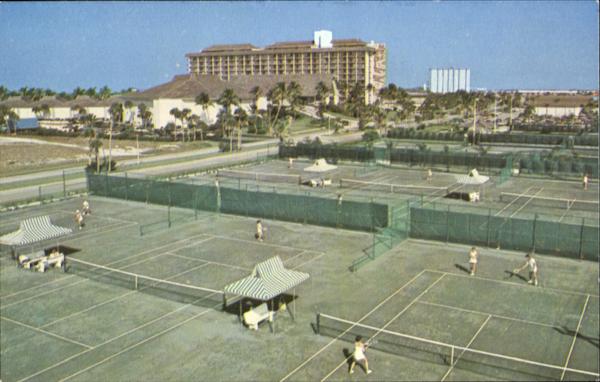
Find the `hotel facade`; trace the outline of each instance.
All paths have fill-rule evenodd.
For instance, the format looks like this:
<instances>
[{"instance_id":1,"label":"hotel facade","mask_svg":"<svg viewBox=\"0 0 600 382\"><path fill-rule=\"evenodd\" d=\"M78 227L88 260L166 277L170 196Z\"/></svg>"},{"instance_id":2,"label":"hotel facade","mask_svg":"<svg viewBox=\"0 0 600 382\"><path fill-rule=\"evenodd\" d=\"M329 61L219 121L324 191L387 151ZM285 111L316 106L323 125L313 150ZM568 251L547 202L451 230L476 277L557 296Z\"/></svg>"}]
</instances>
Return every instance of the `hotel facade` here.
<instances>
[{"instance_id":1,"label":"hotel facade","mask_svg":"<svg viewBox=\"0 0 600 382\"><path fill-rule=\"evenodd\" d=\"M201 76L216 76L224 81L229 81L237 77L284 76L331 75L343 89L335 89L343 96L345 91L357 83L365 87L365 103L372 103L381 88L385 87L387 63L385 44L351 39L333 40L331 31L315 31L313 41L281 42L260 48L250 44L213 45L197 53L186 54L189 74Z\"/></svg>"}]
</instances>

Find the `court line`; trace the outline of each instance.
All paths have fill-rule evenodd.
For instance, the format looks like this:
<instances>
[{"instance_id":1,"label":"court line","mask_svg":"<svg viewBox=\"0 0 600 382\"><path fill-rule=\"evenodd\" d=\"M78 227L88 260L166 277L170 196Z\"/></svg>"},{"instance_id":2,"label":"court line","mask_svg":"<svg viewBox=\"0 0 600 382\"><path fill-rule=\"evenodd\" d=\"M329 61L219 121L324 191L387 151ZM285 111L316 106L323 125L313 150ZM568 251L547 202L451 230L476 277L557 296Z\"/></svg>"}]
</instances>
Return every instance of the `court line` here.
<instances>
[{"instance_id":1,"label":"court line","mask_svg":"<svg viewBox=\"0 0 600 382\"><path fill-rule=\"evenodd\" d=\"M478 335L483 329L492 316L490 314L486 319L474 335L469 342L465 347L460 354L452 364L444 376L442 377L441 382L445 381L446 377L448 376L460 359L465 352L467 351Z\"/></svg>"},{"instance_id":2,"label":"court line","mask_svg":"<svg viewBox=\"0 0 600 382\"><path fill-rule=\"evenodd\" d=\"M144 251L134 255L116 260L105 265L107 266L111 266L115 264L147 254L178 243L189 241L203 235L204 234L199 234L192 237L184 239L179 240L173 243L167 244ZM63 281L70 278L74 277L74 275L70 275L62 278L37 285L29 288L23 289L5 296L0 296L1 299L3 299L17 295L25 292L34 289L47 286L51 284ZM2 308L0 306L0 311Z\"/></svg>"},{"instance_id":3,"label":"court line","mask_svg":"<svg viewBox=\"0 0 600 382\"><path fill-rule=\"evenodd\" d=\"M512 201L510 202L496 213L494 216L498 216L513 204L519 200L521 196L525 196L534 186L531 186L525 190L521 195Z\"/></svg>"},{"instance_id":4,"label":"court line","mask_svg":"<svg viewBox=\"0 0 600 382\"><path fill-rule=\"evenodd\" d=\"M370 337L367 342L370 341L376 337L390 325L414 304L426 293L433 287L442 279L447 275L442 275L433 282L422 292L416 297L405 307L385 324L383 327L379 328L377 332ZM336 367L324 377L320 380L323 382L332 375L340 368L345 364L347 364L348 359L354 355L350 355L350 356L346 358Z\"/></svg>"},{"instance_id":5,"label":"court line","mask_svg":"<svg viewBox=\"0 0 600 382\"><path fill-rule=\"evenodd\" d=\"M284 381L294 374L322 352L330 346L340 338L353 327L351 327L342 333L325 345L315 353L299 365L280 380L280 382ZM404 288L409 285L422 275L427 270L423 270L416 275L393 293L387 297L359 319L357 322L358 324L370 315L381 306L396 295Z\"/></svg>"},{"instance_id":6,"label":"court line","mask_svg":"<svg viewBox=\"0 0 600 382\"><path fill-rule=\"evenodd\" d=\"M534 199L532 198L538 195L538 194L544 190L543 186L541 189L532 195L525 195L529 197L529 200L528 200L518 209L512 214L509 217L511 218L521 211L524 208Z\"/></svg>"},{"instance_id":7,"label":"court line","mask_svg":"<svg viewBox=\"0 0 600 382\"><path fill-rule=\"evenodd\" d=\"M252 243L257 245L261 245L273 247L289 249L298 250L309 252L319 253L323 253L322 251L300 248L289 246L269 243L252 241L250 240L241 239L237 238L218 235L214 235L206 234L216 238L227 240L237 241L247 243Z\"/></svg>"},{"instance_id":8,"label":"court line","mask_svg":"<svg viewBox=\"0 0 600 382\"><path fill-rule=\"evenodd\" d=\"M487 278L483 278L478 276L470 276L442 271L426 268L425 270L430 272L441 273L445 273L457 277L472 279L477 279L519 287L540 290L555 292L555 293L568 294L582 296L587 296L594 297L598 298L599 296L594 294L582 292L570 291L564 290L548 287L540 287L534 288L529 284L522 284L506 281Z\"/></svg>"},{"instance_id":9,"label":"court line","mask_svg":"<svg viewBox=\"0 0 600 382\"><path fill-rule=\"evenodd\" d=\"M560 380L562 381L563 379L569 363L579 331L582 322L587 306L589 299L589 294L585 302L575 333L573 337L573 340L568 354Z\"/></svg>"},{"instance_id":10,"label":"court line","mask_svg":"<svg viewBox=\"0 0 600 382\"><path fill-rule=\"evenodd\" d=\"M243 267L239 266L236 266L224 263L217 262L194 258L182 255L180 255L176 254L169 252L164 253L169 256L176 257L180 258L194 261L198 261L206 263L207 265L209 264L227 267L231 268L240 269L246 271L251 271L252 268Z\"/></svg>"},{"instance_id":11,"label":"court line","mask_svg":"<svg viewBox=\"0 0 600 382\"><path fill-rule=\"evenodd\" d=\"M92 217L94 218L96 217L101 219L112 220L120 222L137 224L141 224L139 222L133 221L128 220L101 215L94 213ZM74 212L73 211L61 210L56 210L73 216Z\"/></svg>"},{"instance_id":12,"label":"court line","mask_svg":"<svg viewBox=\"0 0 600 382\"><path fill-rule=\"evenodd\" d=\"M294 270L299 268L322 257L326 255L326 253L322 253L317 256L310 259L305 262L298 265L292 268Z\"/></svg>"},{"instance_id":13,"label":"court line","mask_svg":"<svg viewBox=\"0 0 600 382\"><path fill-rule=\"evenodd\" d=\"M191 317L156 334L143 340L128 347L118 352L111 355L96 363L78 371L75 373L61 379L58 381L65 381L104 363L120 355L121 354L139 346L164 334L173 330L213 310L214 309L208 309Z\"/></svg>"},{"instance_id":14,"label":"court line","mask_svg":"<svg viewBox=\"0 0 600 382\"><path fill-rule=\"evenodd\" d=\"M41 333L47 335L69 342L76 345L84 347L90 350L93 348L92 346L70 339L48 331L40 329L30 325L11 319L4 316L0 316L0 319L2 319L10 322L27 328Z\"/></svg>"},{"instance_id":15,"label":"court line","mask_svg":"<svg viewBox=\"0 0 600 382\"><path fill-rule=\"evenodd\" d=\"M133 328L123 333L104 342L97 345L90 349L85 350L50 366L20 380L17 382L22 382L37 376L45 372L63 364L69 361L87 353L110 343L120 338L130 334L165 318L171 315L179 312L193 305L194 304L187 304L183 306L156 318L149 321L135 328ZM194 302L200 301L201 299ZM206 312L210 310L204 311Z\"/></svg>"},{"instance_id":16,"label":"court line","mask_svg":"<svg viewBox=\"0 0 600 382\"><path fill-rule=\"evenodd\" d=\"M149 287L147 287L137 290L132 290L128 292L110 299L97 304L91 306L85 309L63 317L39 327L40 328L44 328L52 325L56 323L64 320L84 313L99 307L118 300L127 296L134 293L142 291ZM193 271L208 265L209 264L203 264L196 267L190 268L190 269L168 277L163 280L168 280ZM159 255L158 257L163 255Z\"/></svg>"},{"instance_id":17,"label":"court line","mask_svg":"<svg viewBox=\"0 0 600 382\"><path fill-rule=\"evenodd\" d=\"M481 315L489 315L495 318L525 323L528 324L540 326L547 327L555 329L559 328L558 326L554 325L516 318L500 315L488 313L480 311L473 310L442 304L429 302L425 301L419 301L420 304L442 307L443 308L471 313Z\"/></svg>"}]
</instances>

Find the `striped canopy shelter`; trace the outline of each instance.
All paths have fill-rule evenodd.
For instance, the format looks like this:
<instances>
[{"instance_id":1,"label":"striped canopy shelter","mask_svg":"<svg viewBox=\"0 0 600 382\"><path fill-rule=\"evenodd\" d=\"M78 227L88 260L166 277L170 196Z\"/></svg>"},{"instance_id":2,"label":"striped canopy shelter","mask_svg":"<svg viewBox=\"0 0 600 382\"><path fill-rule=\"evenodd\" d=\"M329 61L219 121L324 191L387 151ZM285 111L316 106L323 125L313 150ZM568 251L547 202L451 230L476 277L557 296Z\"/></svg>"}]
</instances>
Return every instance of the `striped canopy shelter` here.
<instances>
[{"instance_id":1,"label":"striped canopy shelter","mask_svg":"<svg viewBox=\"0 0 600 382\"><path fill-rule=\"evenodd\" d=\"M251 275L225 286L224 291L231 294L263 301L270 301L276 297L297 286L309 278L309 274L291 270L285 268L282 261L278 255L272 258L257 264L254 268ZM240 319L242 314L242 306L240 301ZM289 312L293 320L294 316L291 310Z\"/></svg>"},{"instance_id":2,"label":"striped canopy shelter","mask_svg":"<svg viewBox=\"0 0 600 382\"><path fill-rule=\"evenodd\" d=\"M224 289L226 293L247 297L263 301L267 301L297 286L309 278L309 274L291 270L285 268L282 261L278 255L272 258L256 265L251 275L228 285Z\"/></svg>"},{"instance_id":3,"label":"striped canopy shelter","mask_svg":"<svg viewBox=\"0 0 600 382\"><path fill-rule=\"evenodd\" d=\"M58 226L52 224L49 216L40 216L28 219L22 221L18 230L0 237L0 244L12 246L19 246L26 245L62 236L72 232L71 229Z\"/></svg>"}]
</instances>

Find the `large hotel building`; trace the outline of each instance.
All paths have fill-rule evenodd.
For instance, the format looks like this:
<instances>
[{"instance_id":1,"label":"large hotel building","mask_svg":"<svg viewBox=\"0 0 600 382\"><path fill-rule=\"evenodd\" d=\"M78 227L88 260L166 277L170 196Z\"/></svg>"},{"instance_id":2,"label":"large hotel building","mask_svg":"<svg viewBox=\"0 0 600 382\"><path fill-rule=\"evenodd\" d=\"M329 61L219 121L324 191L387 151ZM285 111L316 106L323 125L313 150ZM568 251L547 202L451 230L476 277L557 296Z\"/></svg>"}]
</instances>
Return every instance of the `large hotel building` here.
<instances>
[{"instance_id":1,"label":"large hotel building","mask_svg":"<svg viewBox=\"0 0 600 382\"><path fill-rule=\"evenodd\" d=\"M243 76L257 77L266 76L303 76L329 75L345 88L350 88L357 82L365 87L365 102L369 103L373 102L378 91L386 85L386 49L384 44L372 42L368 43L357 39L349 39L333 40L331 31L315 31L313 41L280 42L261 48L248 44L214 45L204 49L200 52L187 54L189 73L201 76L216 76L224 81L230 81Z\"/></svg>"}]
</instances>

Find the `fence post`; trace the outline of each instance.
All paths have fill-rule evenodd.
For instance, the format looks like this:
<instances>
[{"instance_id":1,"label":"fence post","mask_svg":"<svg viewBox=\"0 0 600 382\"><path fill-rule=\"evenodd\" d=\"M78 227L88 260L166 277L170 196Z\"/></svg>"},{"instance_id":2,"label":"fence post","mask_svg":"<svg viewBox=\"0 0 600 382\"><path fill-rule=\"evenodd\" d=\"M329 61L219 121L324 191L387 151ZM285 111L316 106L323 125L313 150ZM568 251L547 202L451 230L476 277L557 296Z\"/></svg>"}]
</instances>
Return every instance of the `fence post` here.
<instances>
[{"instance_id":1,"label":"fence post","mask_svg":"<svg viewBox=\"0 0 600 382\"><path fill-rule=\"evenodd\" d=\"M171 209L170 202L167 210L168 226L168 228L171 228Z\"/></svg>"},{"instance_id":2,"label":"fence post","mask_svg":"<svg viewBox=\"0 0 600 382\"><path fill-rule=\"evenodd\" d=\"M538 214L536 212L534 215L533 225L532 236L532 251L535 252L536 244L536 223L538 218Z\"/></svg>"},{"instance_id":3,"label":"fence post","mask_svg":"<svg viewBox=\"0 0 600 382\"><path fill-rule=\"evenodd\" d=\"M38 186L38 192L39 202L42 203L42 186Z\"/></svg>"},{"instance_id":4,"label":"fence post","mask_svg":"<svg viewBox=\"0 0 600 382\"><path fill-rule=\"evenodd\" d=\"M126 171L125 173L125 192L126 200L128 200L128 176Z\"/></svg>"},{"instance_id":5,"label":"fence post","mask_svg":"<svg viewBox=\"0 0 600 382\"><path fill-rule=\"evenodd\" d=\"M63 196L66 197L67 193L66 195L66 183L65 174L65 170L63 170L62 173L63 192Z\"/></svg>"},{"instance_id":6,"label":"fence post","mask_svg":"<svg viewBox=\"0 0 600 382\"><path fill-rule=\"evenodd\" d=\"M579 249L579 258L582 259L583 259L583 237L584 226L585 222L585 218L582 218L582 221L580 229Z\"/></svg>"},{"instance_id":7,"label":"fence post","mask_svg":"<svg viewBox=\"0 0 600 382\"><path fill-rule=\"evenodd\" d=\"M446 217L446 243L448 243L449 239L449 219L450 205L447 206Z\"/></svg>"}]
</instances>

